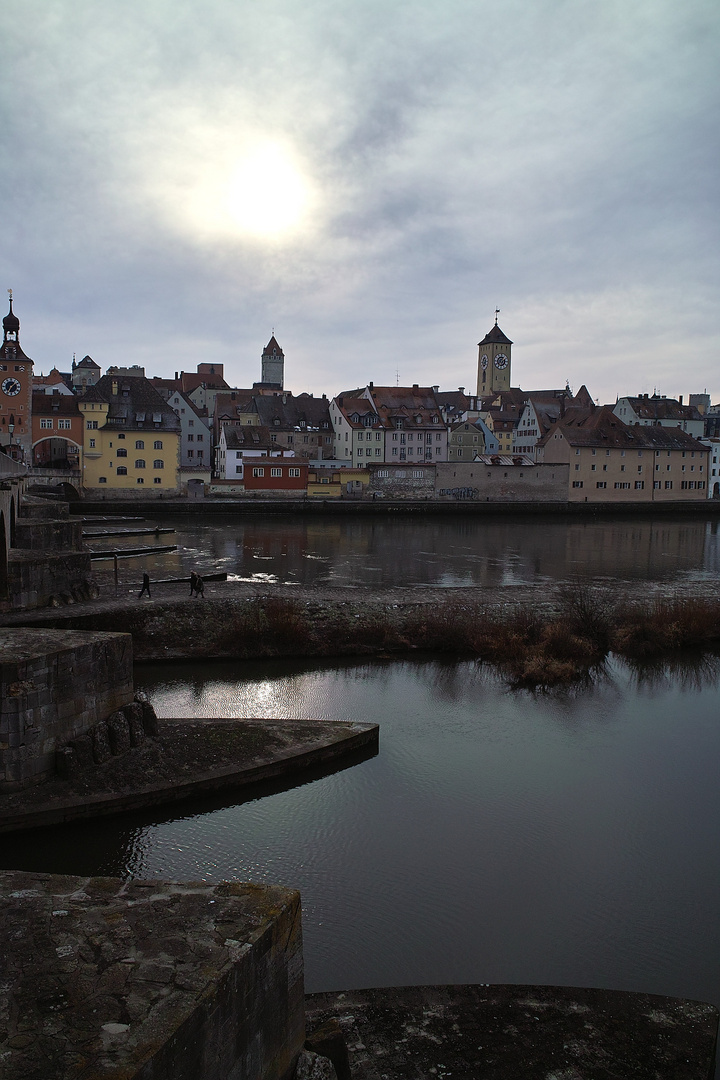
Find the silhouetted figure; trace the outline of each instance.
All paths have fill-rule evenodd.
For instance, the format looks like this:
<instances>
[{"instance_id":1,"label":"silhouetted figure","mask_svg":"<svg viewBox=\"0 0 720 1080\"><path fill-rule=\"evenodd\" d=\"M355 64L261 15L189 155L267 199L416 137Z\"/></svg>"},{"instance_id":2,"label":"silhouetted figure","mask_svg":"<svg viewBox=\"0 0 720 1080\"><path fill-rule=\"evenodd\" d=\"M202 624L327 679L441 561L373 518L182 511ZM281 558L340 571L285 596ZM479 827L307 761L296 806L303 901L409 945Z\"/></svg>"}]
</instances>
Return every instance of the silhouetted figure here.
<instances>
[{"instance_id":1,"label":"silhouetted figure","mask_svg":"<svg viewBox=\"0 0 720 1080\"><path fill-rule=\"evenodd\" d=\"M195 593L196 584L198 576L196 572L192 570L190 577L190 594L191 596Z\"/></svg>"},{"instance_id":2,"label":"silhouetted figure","mask_svg":"<svg viewBox=\"0 0 720 1080\"><path fill-rule=\"evenodd\" d=\"M194 590L196 597L202 596L204 599L204 583L202 577L198 574L193 572L191 576L191 596ZM194 577L194 583L192 582Z\"/></svg>"},{"instance_id":3,"label":"silhouetted figure","mask_svg":"<svg viewBox=\"0 0 720 1080\"><path fill-rule=\"evenodd\" d=\"M149 599L151 598L150 587L150 581L148 573L144 573L142 580L142 588L140 593L138 599L142 598L142 597L146 591Z\"/></svg>"}]
</instances>

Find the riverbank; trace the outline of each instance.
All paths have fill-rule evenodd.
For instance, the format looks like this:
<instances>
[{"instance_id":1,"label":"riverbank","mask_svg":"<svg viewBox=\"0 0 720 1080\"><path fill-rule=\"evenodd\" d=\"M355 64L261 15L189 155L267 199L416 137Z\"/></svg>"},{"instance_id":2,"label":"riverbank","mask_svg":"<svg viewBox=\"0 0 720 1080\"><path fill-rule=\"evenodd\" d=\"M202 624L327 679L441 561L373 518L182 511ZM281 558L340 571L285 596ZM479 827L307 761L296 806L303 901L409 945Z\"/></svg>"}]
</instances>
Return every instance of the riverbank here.
<instances>
[{"instance_id":1,"label":"riverbank","mask_svg":"<svg viewBox=\"0 0 720 1080\"><path fill-rule=\"evenodd\" d=\"M689 502L585 503L556 502L484 501L469 499L422 499L355 498L329 499L252 497L188 499L163 497L155 494L146 498L111 499L103 500L79 499L70 503L72 515L137 515L158 518L166 516L185 516L196 518L209 516L280 515L320 517L413 516L451 515L485 517L566 517L570 519L601 517L634 516L689 517L709 516L716 519L720 517L720 500L706 500Z\"/></svg>"},{"instance_id":2,"label":"riverbank","mask_svg":"<svg viewBox=\"0 0 720 1080\"><path fill-rule=\"evenodd\" d=\"M158 734L120 756L67 779L56 775L47 782L0 796L0 834L170 804L231 790L236 801L266 783L289 788L315 771L332 772L377 754L379 725L311 720L158 720Z\"/></svg>"},{"instance_id":3,"label":"riverbank","mask_svg":"<svg viewBox=\"0 0 720 1080\"><path fill-rule=\"evenodd\" d=\"M672 585L643 582L584 583L488 588L374 589L252 585L230 581L213 583L203 599L189 598L184 583L171 584L138 602L136 592L118 598L107 585L98 600L64 608L3 616L0 625L131 633L135 662L198 659L250 659L278 657L383 656L424 650L471 656L494 663L517 685L547 686L584 678L612 652L631 660L645 661L687 649L716 649L720 643L720 583L704 584L701 600L695 583Z\"/></svg>"}]
</instances>

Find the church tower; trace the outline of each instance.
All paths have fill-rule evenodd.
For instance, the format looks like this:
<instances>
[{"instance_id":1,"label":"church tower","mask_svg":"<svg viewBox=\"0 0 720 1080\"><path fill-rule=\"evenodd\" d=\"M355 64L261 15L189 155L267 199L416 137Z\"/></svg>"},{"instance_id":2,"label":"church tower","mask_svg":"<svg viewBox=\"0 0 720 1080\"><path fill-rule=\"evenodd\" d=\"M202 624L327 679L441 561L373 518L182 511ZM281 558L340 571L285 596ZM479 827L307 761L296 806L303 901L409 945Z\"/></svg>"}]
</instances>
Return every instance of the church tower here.
<instances>
[{"instance_id":1,"label":"church tower","mask_svg":"<svg viewBox=\"0 0 720 1080\"><path fill-rule=\"evenodd\" d=\"M12 290L9 290L9 311L3 320L3 341L0 347L0 442L5 450L12 443L11 455L30 464L32 441L31 416L32 406L32 361L24 353L19 342L19 320L13 311Z\"/></svg>"},{"instance_id":2,"label":"church tower","mask_svg":"<svg viewBox=\"0 0 720 1080\"><path fill-rule=\"evenodd\" d=\"M273 334L262 354L261 383L276 386L280 389L284 389L284 354Z\"/></svg>"},{"instance_id":3,"label":"church tower","mask_svg":"<svg viewBox=\"0 0 720 1080\"><path fill-rule=\"evenodd\" d=\"M479 344L477 390L477 395L481 397L511 388L511 349L512 343L499 327L497 323L499 308L495 311L495 324L491 330Z\"/></svg>"}]
</instances>

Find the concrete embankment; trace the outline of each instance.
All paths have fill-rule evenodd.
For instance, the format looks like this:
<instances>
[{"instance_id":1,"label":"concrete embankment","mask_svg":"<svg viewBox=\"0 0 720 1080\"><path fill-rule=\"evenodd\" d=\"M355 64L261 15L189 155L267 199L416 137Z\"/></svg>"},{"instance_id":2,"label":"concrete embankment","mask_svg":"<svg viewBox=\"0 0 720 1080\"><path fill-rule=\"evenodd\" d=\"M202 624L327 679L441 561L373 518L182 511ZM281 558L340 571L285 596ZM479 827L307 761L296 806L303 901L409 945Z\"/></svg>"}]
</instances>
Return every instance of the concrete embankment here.
<instances>
[{"instance_id":1,"label":"concrete embankment","mask_svg":"<svg viewBox=\"0 0 720 1080\"><path fill-rule=\"evenodd\" d=\"M324 775L374 756L378 750L378 725L338 721L229 719L225 720L159 720L157 734L117 758L79 770L68 777L56 776L40 784L0 795L0 834L163 805L230 791L235 801L256 792L260 785L272 785L278 790L303 782L311 775Z\"/></svg>"},{"instance_id":2,"label":"concrete embankment","mask_svg":"<svg viewBox=\"0 0 720 1080\"><path fill-rule=\"evenodd\" d=\"M410 1077L509 1080L631 1080L711 1080L719 1015L713 1005L682 999L599 989L550 986L482 984L383 988L311 995L305 1000L308 1031L337 1019L348 1051L349 1075L360 1080L403 1080Z\"/></svg>"},{"instance_id":3,"label":"concrete embankment","mask_svg":"<svg viewBox=\"0 0 720 1080\"><path fill-rule=\"evenodd\" d=\"M183 515L191 517L260 515L325 516L329 517L396 516L446 515L490 517L536 517L565 515L570 518L604 516L720 516L720 500L667 503L629 503L625 505L613 503L523 502L512 499L493 502L468 499L320 499L239 498L167 499L155 496L147 498L100 501L84 499L71 504L72 514L103 515L136 515L155 518Z\"/></svg>"}]
</instances>

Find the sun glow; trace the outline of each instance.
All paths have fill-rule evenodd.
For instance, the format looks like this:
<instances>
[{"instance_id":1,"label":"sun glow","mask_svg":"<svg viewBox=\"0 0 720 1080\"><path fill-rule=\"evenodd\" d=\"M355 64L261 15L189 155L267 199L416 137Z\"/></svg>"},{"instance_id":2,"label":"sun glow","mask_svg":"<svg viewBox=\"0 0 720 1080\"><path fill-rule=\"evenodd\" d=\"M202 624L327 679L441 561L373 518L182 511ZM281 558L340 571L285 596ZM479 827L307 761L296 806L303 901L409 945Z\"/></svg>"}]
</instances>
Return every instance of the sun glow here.
<instances>
[{"instance_id":1,"label":"sun glow","mask_svg":"<svg viewBox=\"0 0 720 1080\"><path fill-rule=\"evenodd\" d=\"M313 202L311 185L290 149L279 142L263 142L249 146L243 152L232 155L225 152L207 154L193 177L191 170L185 181L185 220L200 234L212 239L242 236L259 240L286 240L309 227Z\"/></svg>"},{"instance_id":2,"label":"sun glow","mask_svg":"<svg viewBox=\"0 0 720 1080\"><path fill-rule=\"evenodd\" d=\"M275 235L296 229L301 222L308 205L308 188L299 170L288 153L276 144L267 144L250 153L238 163L232 174L226 189L225 203L226 211L241 230L258 235Z\"/></svg>"}]
</instances>

